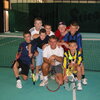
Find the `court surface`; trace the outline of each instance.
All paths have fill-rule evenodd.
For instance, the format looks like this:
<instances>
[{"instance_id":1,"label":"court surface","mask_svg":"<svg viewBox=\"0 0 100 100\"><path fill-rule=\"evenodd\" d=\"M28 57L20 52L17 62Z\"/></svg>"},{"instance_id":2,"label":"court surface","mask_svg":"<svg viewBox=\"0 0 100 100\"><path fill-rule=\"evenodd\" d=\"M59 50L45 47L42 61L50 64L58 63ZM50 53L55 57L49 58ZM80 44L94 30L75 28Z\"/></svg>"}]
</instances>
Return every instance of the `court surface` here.
<instances>
[{"instance_id":1,"label":"court surface","mask_svg":"<svg viewBox=\"0 0 100 100\"><path fill-rule=\"evenodd\" d=\"M22 81L23 85L23 88L21 89L17 89L16 86L16 80L13 73L12 69L10 68L11 62L14 59L16 51L17 51L18 45L22 40L23 39L15 38L0 38L0 100L72 100L72 91L66 91L62 85L61 87L58 91L53 93L48 91L45 87L39 87L39 82L40 84L39 80L34 87L30 78L26 81ZM87 86L83 86L83 90L81 91L77 91L77 100L100 100L100 64L100 44L100 40L97 41L91 40L90 41L86 40L87 41L83 42L85 59L84 64L85 62L85 67L91 70L96 70L99 72L90 71L86 71L86 76L88 79L88 84ZM84 38L87 39L100 39L100 34L87 34L83 33L83 40ZM10 33L10 35L15 35L12 33ZM96 53L96 55L92 55L94 54L95 51ZM90 54L87 53L90 52ZM22 35L21 33L20 35ZM91 49L90 47L91 45ZM19 34L18 35L19 37Z\"/></svg>"}]
</instances>

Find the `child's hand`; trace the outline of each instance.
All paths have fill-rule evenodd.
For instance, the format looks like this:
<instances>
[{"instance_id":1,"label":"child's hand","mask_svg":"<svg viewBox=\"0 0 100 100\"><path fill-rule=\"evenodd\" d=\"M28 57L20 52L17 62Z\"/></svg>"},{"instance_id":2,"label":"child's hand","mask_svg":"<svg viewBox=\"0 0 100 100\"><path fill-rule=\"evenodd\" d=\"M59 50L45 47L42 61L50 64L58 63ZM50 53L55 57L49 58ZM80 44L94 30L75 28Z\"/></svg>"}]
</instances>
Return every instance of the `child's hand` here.
<instances>
[{"instance_id":1,"label":"child's hand","mask_svg":"<svg viewBox=\"0 0 100 100\"><path fill-rule=\"evenodd\" d=\"M64 81L68 82L68 79L66 74L63 79L64 79Z\"/></svg>"},{"instance_id":2,"label":"child's hand","mask_svg":"<svg viewBox=\"0 0 100 100\"><path fill-rule=\"evenodd\" d=\"M38 54L38 51L35 51L34 54L34 56L38 56L39 52Z\"/></svg>"},{"instance_id":3,"label":"child's hand","mask_svg":"<svg viewBox=\"0 0 100 100\"><path fill-rule=\"evenodd\" d=\"M28 55L31 59L33 55L34 54L30 53Z\"/></svg>"},{"instance_id":4,"label":"child's hand","mask_svg":"<svg viewBox=\"0 0 100 100\"><path fill-rule=\"evenodd\" d=\"M30 64L30 69L33 70L34 69L34 65L32 64Z\"/></svg>"}]
</instances>

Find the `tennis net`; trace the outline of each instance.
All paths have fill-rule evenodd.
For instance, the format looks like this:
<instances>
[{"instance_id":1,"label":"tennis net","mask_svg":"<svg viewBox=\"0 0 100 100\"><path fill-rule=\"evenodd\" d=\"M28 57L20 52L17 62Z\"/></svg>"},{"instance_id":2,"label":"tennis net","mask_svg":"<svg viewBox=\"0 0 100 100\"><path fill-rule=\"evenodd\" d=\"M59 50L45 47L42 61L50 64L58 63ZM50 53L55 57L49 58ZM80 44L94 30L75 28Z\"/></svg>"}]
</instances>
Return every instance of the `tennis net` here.
<instances>
[{"instance_id":1,"label":"tennis net","mask_svg":"<svg viewBox=\"0 0 100 100\"><path fill-rule=\"evenodd\" d=\"M85 68L86 70L95 71L100 71L100 60L99 62L100 56L100 37L99 33L98 36L94 38L95 37L90 37L94 35L93 34L88 37L89 36L85 34L84 36L83 34L83 48L84 62ZM17 52L19 44L23 41L23 37L22 36L8 35L0 35L0 67L9 67L9 69L11 65L13 60L14 60L16 52Z\"/></svg>"}]
</instances>

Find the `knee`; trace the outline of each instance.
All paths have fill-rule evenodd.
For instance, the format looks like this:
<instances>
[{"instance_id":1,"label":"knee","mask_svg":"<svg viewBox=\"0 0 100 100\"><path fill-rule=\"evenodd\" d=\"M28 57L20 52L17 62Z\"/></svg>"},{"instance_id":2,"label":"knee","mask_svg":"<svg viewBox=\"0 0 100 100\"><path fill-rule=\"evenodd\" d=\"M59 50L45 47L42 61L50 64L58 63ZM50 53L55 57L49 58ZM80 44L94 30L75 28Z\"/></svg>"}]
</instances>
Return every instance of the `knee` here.
<instances>
[{"instance_id":1,"label":"knee","mask_svg":"<svg viewBox=\"0 0 100 100\"><path fill-rule=\"evenodd\" d=\"M49 67L50 66L46 63L43 63L42 66L42 70L43 70Z\"/></svg>"},{"instance_id":2,"label":"knee","mask_svg":"<svg viewBox=\"0 0 100 100\"><path fill-rule=\"evenodd\" d=\"M25 76L24 75L23 80L27 80L28 78L29 77Z\"/></svg>"}]
</instances>

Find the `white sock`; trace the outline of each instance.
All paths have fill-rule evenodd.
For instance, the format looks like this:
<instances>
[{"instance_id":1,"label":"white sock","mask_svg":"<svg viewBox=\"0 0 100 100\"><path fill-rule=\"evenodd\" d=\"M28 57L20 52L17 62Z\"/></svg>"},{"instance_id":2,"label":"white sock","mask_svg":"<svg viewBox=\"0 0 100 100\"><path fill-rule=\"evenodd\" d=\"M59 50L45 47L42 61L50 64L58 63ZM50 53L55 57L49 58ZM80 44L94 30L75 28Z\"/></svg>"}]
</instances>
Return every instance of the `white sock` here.
<instances>
[{"instance_id":1,"label":"white sock","mask_svg":"<svg viewBox=\"0 0 100 100\"><path fill-rule=\"evenodd\" d=\"M48 80L48 76L44 76L44 80Z\"/></svg>"}]
</instances>

